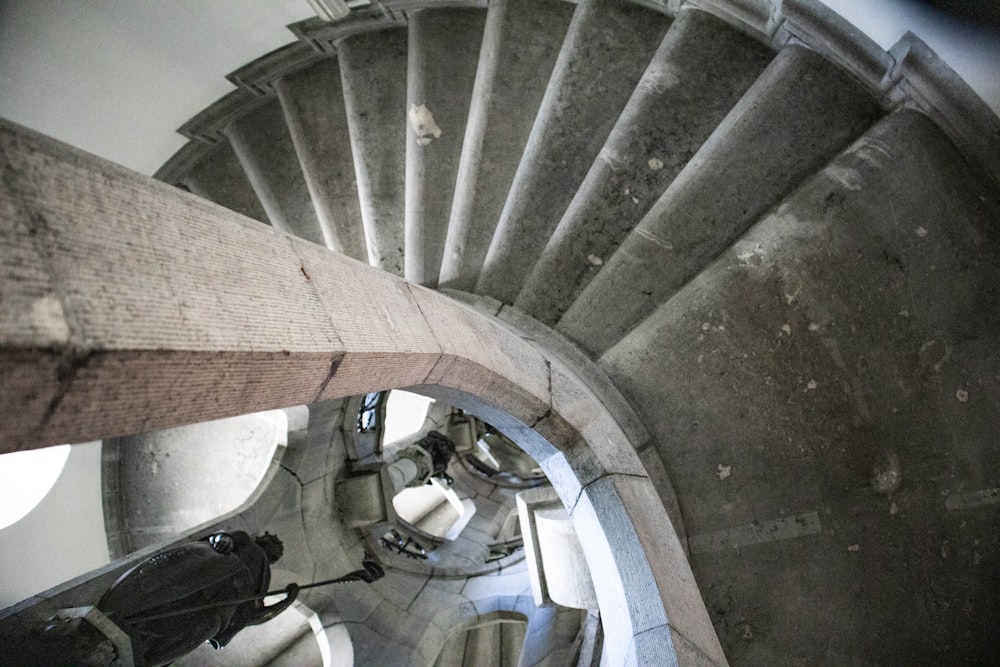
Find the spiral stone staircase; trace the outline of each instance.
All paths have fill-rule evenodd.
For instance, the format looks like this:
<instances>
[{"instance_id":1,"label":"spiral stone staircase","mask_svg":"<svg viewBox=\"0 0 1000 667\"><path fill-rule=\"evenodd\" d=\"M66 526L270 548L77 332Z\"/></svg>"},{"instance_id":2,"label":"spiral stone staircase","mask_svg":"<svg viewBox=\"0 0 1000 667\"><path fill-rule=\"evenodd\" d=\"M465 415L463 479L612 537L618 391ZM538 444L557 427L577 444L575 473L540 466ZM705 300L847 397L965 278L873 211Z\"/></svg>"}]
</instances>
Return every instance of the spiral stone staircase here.
<instances>
[{"instance_id":1,"label":"spiral stone staircase","mask_svg":"<svg viewBox=\"0 0 1000 667\"><path fill-rule=\"evenodd\" d=\"M396 342L395 355L367 365L325 360L318 393L250 401L242 411L310 403L309 427L294 437L326 447L356 406L338 397L407 385L482 415L536 457L572 514L597 588L604 645L593 646L593 622L528 606L516 571L471 583L412 571L374 597L339 603L361 664L509 664L526 635L563 624L557 651L518 662L601 664L986 664L994 659L1000 585L999 476L995 447L1000 425L1000 231L1000 120L917 38L908 34L888 53L813 0L563 1L557 0L387 0L357 8L342 22L307 21L290 26L298 40L230 74L237 89L190 120L179 131L190 140L155 177L294 238L294 270L320 290L324 307L363 315L336 333L347 353L383 336ZM239 234L207 231L190 263L172 250L177 272L207 272L205 296L222 276L195 261L217 251L225 267L239 266L258 287L280 252L262 244L274 235L242 220ZM342 479L344 461L304 445L282 466L290 494L310 494L310 481ZM476 361L468 369L410 372L425 347L425 319L444 353ZM276 342L318 330L290 304L271 334ZM217 208L146 184L160 207L173 196L204 219L237 220ZM264 291L294 303L298 290L283 273ZM528 630L482 629L517 609ZM151 417L126 433L183 423ZM487 607L468 596L469 587L492 587ZM334 560L342 570L361 547L355 543ZM464 616L434 616L450 605L474 609ZM321 538L307 532L302 541L350 543L343 535ZM336 516L309 517L315 530ZM447 630L473 628L458 642ZM345 440L338 451L363 459Z\"/></svg>"}]
</instances>

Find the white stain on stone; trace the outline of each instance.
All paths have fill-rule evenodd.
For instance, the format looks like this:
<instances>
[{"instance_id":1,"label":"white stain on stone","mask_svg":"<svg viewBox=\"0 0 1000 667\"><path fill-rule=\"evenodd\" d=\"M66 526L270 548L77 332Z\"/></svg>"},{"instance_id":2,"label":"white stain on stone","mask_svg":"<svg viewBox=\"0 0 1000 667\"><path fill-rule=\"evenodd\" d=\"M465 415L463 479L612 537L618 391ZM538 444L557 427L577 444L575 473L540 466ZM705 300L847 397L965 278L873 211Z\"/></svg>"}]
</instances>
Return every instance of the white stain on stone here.
<instances>
[{"instance_id":1,"label":"white stain on stone","mask_svg":"<svg viewBox=\"0 0 1000 667\"><path fill-rule=\"evenodd\" d=\"M928 232L923 226L916 228L915 233L918 237L923 238L927 236Z\"/></svg>"},{"instance_id":2,"label":"white stain on stone","mask_svg":"<svg viewBox=\"0 0 1000 667\"><path fill-rule=\"evenodd\" d=\"M884 495L889 495L893 494L899 490L902 481L901 466L898 456L894 454L887 454L880 457L873 466L871 484L874 491L879 494Z\"/></svg>"},{"instance_id":3,"label":"white stain on stone","mask_svg":"<svg viewBox=\"0 0 1000 667\"><path fill-rule=\"evenodd\" d=\"M620 172L624 170L626 163L619 152L610 147L606 146L601 151L599 154L599 159L603 160L613 172Z\"/></svg>"},{"instance_id":4,"label":"white stain on stone","mask_svg":"<svg viewBox=\"0 0 1000 667\"><path fill-rule=\"evenodd\" d=\"M631 192L630 188L626 187L624 191L624 194L630 197L633 202L633 203L637 204L640 202L639 198L635 197Z\"/></svg>"},{"instance_id":5,"label":"white stain on stone","mask_svg":"<svg viewBox=\"0 0 1000 667\"><path fill-rule=\"evenodd\" d=\"M660 94L678 85L680 79L675 68L669 64L666 63L662 64L651 64L646 70L640 82L638 87L643 90L656 94Z\"/></svg>"},{"instance_id":6,"label":"white stain on stone","mask_svg":"<svg viewBox=\"0 0 1000 667\"><path fill-rule=\"evenodd\" d=\"M811 332L817 332L820 328L818 324L816 323L810 323L807 328Z\"/></svg>"},{"instance_id":7,"label":"white stain on stone","mask_svg":"<svg viewBox=\"0 0 1000 667\"><path fill-rule=\"evenodd\" d=\"M813 390L817 389L818 385L817 381L813 379L808 382L806 388L807 392L809 390Z\"/></svg>"},{"instance_id":8,"label":"white stain on stone","mask_svg":"<svg viewBox=\"0 0 1000 667\"><path fill-rule=\"evenodd\" d=\"M604 264L603 260L599 257L591 253L588 257L588 262L594 266L600 266Z\"/></svg>"},{"instance_id":9,"label":"white stain on stone","mask_svg":"<svg viewBox=\"0 0 1000 667\"><path fill-rule=\"evenodd\" d=\"M782 329L783 333L790 336L792 332L792 329L790 325L790 324L785 323L782 327Z\"/></svg>"},{"instance_id":10,"label":"white stain on stone","mask_svg":"<svg viewBox=\"0 0 1000 667\"><path fill-rule=\"evenodd\" d=\"M716 473L720 480L725 479L731 476L732 466L725 466L720 463L717 467Z\"/></svg>"},{"instance_id":11,"label":"white stain on stone","mask_svg":"<svg viewBox=\"0 0 1000 667\"><path fill-rule=\"evenodd\" d=\"M61 302L55 295L48 295L35 300L32 306L31 317L32 325L52 343L66 343L69 339L69 330Z\"/></svg>"},{"instance_id":12,"label":"white stain on stone","mask_svg":"<svg viewBox=\"0 0 1000 667\"><path fill-rule=\"evenodd\" d=\"M847 167L836 165L830 165L825 171L826 175L844 188L851 191L858 191L863 188L864 180L863 176L857 170Z\"/></svg>"},{"instance_id":13,"label":"white stain on stone","mask_svg":"<svg viewBox=\"0 0 1000 667\"><path fill-rule=\"evenodd\" d=\"M662 169L664 165L663 161L657 158L653 157L648 160L648 165L650 169L654 171L658 171Z\"/></svg>"},{"instance_id":14,"label":"white stain on stone","mask_svg":"<svg viewBox=\"0 0 1000 667\"><path fill-rule=\"evenodd\" d=\"M856 553L860 551L860 545L858 544L852 544L847 547L847 551L849 552Z\"/></svg>"},{"instance_id":15,"label":"white stain on stone","mask_svg":"<svg viewBox=\"0 0 1000 667\"><path fill-rule=\"evenodd\" d=\"M964 403L968 401L969 397L968 391L961 389L956 389L955 396L958 401Z\"/></svg>"},{"instance_id":16,"label":"white stain on stone","mask_svg":"<svg viewBox=\"0 0 1000 667\"><path fill-rule=\"evenodd\" d=\"M417 137L417 143L421 145L428 145L435 139L441 137L442 131L436 123L432 113L425 104L417 105L411 104L408 115L411 126Z\"/></svg>"},{"instance_id":17,"label":"white stain on stone","mask_svg":"<svg viewBox=\"0 0 1000 667\"><path fill-rule=\"evenodd\" d=\"M764 263L764 247L760 244L756 244L754 247L737 255L738 262L743 265L759 267Z\"/></svg>"}]
</instances>

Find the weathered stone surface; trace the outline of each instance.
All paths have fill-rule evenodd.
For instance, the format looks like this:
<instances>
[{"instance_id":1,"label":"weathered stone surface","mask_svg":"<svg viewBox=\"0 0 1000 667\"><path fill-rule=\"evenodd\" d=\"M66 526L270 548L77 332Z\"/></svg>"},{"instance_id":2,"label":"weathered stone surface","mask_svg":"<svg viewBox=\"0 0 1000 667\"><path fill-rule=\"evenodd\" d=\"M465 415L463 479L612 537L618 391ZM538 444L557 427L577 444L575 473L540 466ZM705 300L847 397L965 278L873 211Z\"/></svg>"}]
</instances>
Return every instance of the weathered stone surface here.
<instances>
[{"instance_id":1,"label":"weathered stone surface","mask_svg":"<svg viewBox=\"0 0 1000 667\"><path fill-rule=\"evenodd\" d=\"M18 252L3 255L5 275L18 275L18 284L3 293L8 316L0 329L4 363L15 369L38 341L54 348L49 354L76 360L67 379L62 369L33 379L38 395L58 395L58 402L32 414L20 441L4 436L4 446L30 446L83 438L82 433L134 432L224 416L238 409L279 407L403 385L437 386L441 390L490 409L515 427L512 437L553 455L562 446L573 475L600 476L607 452L591 455L580 449L582 431L628 443L593 393L573 386L580 381L551 371L560 363L509 330L434 292L412 285L303 240L292 238L165 184L154 182L16 128L3 126L3 201L12 215L8 244ZM290 470L280 475L285 491L257 504L238 518L248 526L266 527L273 521L303 528L303 521L336 524L323 479L304 484ZM641 512L670 526L655 495L636 499L639 505L626 510L615 493L587 500L596 518L581 539L601 542L618 518ZM315 574L361 546L314 528L296 539L305 546L299 566ZM642 599L648 582L609 576L615 599ZM623 617L618 629L629 634L646 628L645 616L663 617L662 607ZM344 545L345 554L323 560L320 548L324 540ZM32 319L39 300L61 306ZM356 610L341 606L345 619L369 611L362 599ZM113 233L120 225L131 225L134 233L125 239ZM477 599L486 606L496 597L488 586ZM19 263L34 250L33 270L24 270ZM335 473L344 457L326 458ZM312 512L296 509L308 495ZM93 581L104 581L114 573L109 569ZM398 651L387 643L386 657ZM640 546L628 553L641 558ZM553 383L560 398L553 404Z\"/></svg>"},{"instance_id":2,"label":"weathered stone surface","mask_svg":"<svg viewBox=\"0 0 1000 667\"><path fill-rule=\"evenodd\" d=\"M543 355L526 342L513 336L499 334L507 331L497 323L490 322L463 308L455 308L447 298L425 290L413 290L413 297L432 328L445 356L426 379L425 384L442 384L441 379L446 375L454 378L448 385L474 395L483 401L496 405L507 404L507 414L527 425L535 423L550 407L548 366ZM460 349L471 352L472 356L461 359L454 354ZM488 378L480 373L479 368L498 370Z\"/></svg>"},{"instance_id":3,"label":"weathered stone surface","mask_svg":"<svg viewBox=\"0 0 1000 667\"><path fill-rule=\"evenodd\" d=\"M637 515L627 507L638 507L637 501L646 503L657 502L655 490L647 479L632 476L610 475L587 486L571 513L592 572L603 572L608 576L595 576L594 582L604 621L606 650L624 661L626 648L632 636L625 637L626 627L634 628L636 634L669 623L720 664L725 664L725 658L701 601L701 596L681 546L669 525L663 525L651 514ZM594 522L602 526L603 535L599 537L594 531ZM669 647L662 647L664 659L673 654ZM641 552L657 555L646 563ZM627 596L620 595L623 590L633 591ZM620 584L613 577L622 577Z\"/></svg>"},{"instance_id":4,"label":"weathered stone surface","mask_svg":"<svg viewBox=\"0 0 1000 667\"><path fill-rule=\"evenodd\" d=\"M563 335L548 327L514 307L504 306L495 315L502 321L511 326L516 333L540 348L564 361L566 366L605 407L633 445L638 446L649 439L649 434L638 415L600 368L583 352ZM492 304L495 300L478 296L486 301L484 305ZM487 312L485 306L481 312Z\"/></svg>"},{"instance_id":5,"label":"weathered stone surface","mask_svg":"<svg viewBox=\"0 0 1000 667\"><path fill-rule=\"evenodd\" d=\"M475 290L512 304L524 281L608 135L670 23L664 14L614 0L588 0L578 5L498 223Z\"/></svg>"},{"instance_id":6,"label":"weathered stone surface","mask_svg":"<svg viewBox=\"0 0 1000 667\"><path fill-rule=\"evenodd\" d=\"M510 187L573 11L573 6L558 0L498 0L490 2L469 115L468 128L464 139L439 280L441 286L470 291L474 288Z\"/></svg>"},{"instance_id":7,"label":"weathered stone surface","mask_svg":"<svg viewBox=\"0 0 1000 667\"><path fill-rule=\"evenodd\" d=\"M380 31L353 35L337 42L344 97L369 259L372 265L400 276L404 269L404 228L407 34L405 29L388 29ZM379 86L371 85L371 81L379 81Z\"/></svg>"},{"instance_id":8,"label":"weathered stone surface","mask_svg":"<svg viewBox=\"0 0 1000 667\"><path fill-rule=\"evenodd\" d=\"M211 154L194 166L180 179L180 183L196 194L232 210L264 223L270 224L267 216L235 153L228 143L222 142L213 148Z\"/></svg>"},{"instance_id":9,"label":"weathered stone surface","mask_svg":"<svg viewBox=\"0 0 1000 667\"><path fill-rule=\"evenodd\" d=\"M692 544L708 545L691 562L723 643L733 662L766 662L778 656L814 655L817 642L824 641L830 662L862 654L875 661L920 661L947 651L939 640L969 632L986 637L995 614L957 615L945 609L960 600L977 607L983 600L969 592L991 586L998 567L973 542L997 516L996 505L950 511L944 499L959 490L994 487L984 474L995 457L1000 361L996 319L1000 265L996 255L998 202L995 194L924 115L903 109L886 118L800 188L701 275L603 357L601 363L647 419L678 494ZM898 489L888 498L872 485L881 461L897 459ZM897 641L890 647L875 637L892 635ZM795 632L787 632L789 618L796 618ZM987 649L969 646L970 656Z\"/></svg>"},{"instance_id":10,"label":"weathered stone surface","mask_svg":"<svg viewBox=\"0 0 1000 667\"><path fill-rule=\"evenodd\" d=\"M271 224L280 230L322 245L326 243L301 171L292 141L279 103L275 100L234 121L224 131L263 207Z\"/></svg>"},{"instance_id":11,"label":"weathered stone surface","mask_svg":"<svg viewBox=\"0 0 1000 667\"><path fill-rule=\"evenodd\" d=\"M688 8L679 12L638 84L600 152L580 186L518 296L515 305L547 324L555 324L593 277L732 108L774 56L772 50L707 13Z\"/></svg>"},{"instance_id":12,"label":"weathered stone surface","mask_svg":"<svg viewBox=\"0 0 1000 667\"><path fill-rule=\"evenodd\" d=\"M603 352L666 300L742 234L758 217L869 127L881 113L874 100L847 75L803 47L790 46L783 49L760 78L724 120L561 319L556 328L595 355Z\"/></svg>"},{"instance_id":13,"label":"weathered stone surface","mask_svg":"<svg viewBox=\"0 0 1000 667\"><path fill-rule=\"evenodd\" d=\"M438 281L459 164L470 106L486 15L486 11L475 9L418 10L409 16L407 92L405 227L405 278L411 282L435 288Z\"/></svg>"},{"instance_id":14,"label":"weathered stone surface","mask_svg":"<svg viewBox=\"0 0 1000 667\"><path fill-rule=\"evenodd\" d=\"M326 246L359 261L368 261L360 205L338 61L332 58L323 60L303 71L285 76L276 82L275 86L310 195Z\"/></svg>"}]
</instances>

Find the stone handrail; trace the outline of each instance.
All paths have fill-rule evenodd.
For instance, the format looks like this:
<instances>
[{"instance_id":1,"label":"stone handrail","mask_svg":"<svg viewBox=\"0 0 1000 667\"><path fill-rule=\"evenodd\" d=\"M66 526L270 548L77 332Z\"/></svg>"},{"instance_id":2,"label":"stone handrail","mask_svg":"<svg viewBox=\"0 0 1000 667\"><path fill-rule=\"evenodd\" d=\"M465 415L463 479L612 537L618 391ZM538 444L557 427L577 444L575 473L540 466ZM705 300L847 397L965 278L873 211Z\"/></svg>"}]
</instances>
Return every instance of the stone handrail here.
<instances>
[{"instance_id":1,"label":"stone handrail","mask_svg":"<svg viewBox=\"0 0 1000 667\"><path fill-rule=\"evenodd\" d=\"M726 661L680 542L630 440L586 384L556 357L443 295L405 281L9 123L0 124L3 244L0 337L0 452L83 441L399 387L414 387L464 408L501 429L542 465L570 513L596 578L610 664L672 664L681 656L724 665Z\"/></svg>"}]
</instances>

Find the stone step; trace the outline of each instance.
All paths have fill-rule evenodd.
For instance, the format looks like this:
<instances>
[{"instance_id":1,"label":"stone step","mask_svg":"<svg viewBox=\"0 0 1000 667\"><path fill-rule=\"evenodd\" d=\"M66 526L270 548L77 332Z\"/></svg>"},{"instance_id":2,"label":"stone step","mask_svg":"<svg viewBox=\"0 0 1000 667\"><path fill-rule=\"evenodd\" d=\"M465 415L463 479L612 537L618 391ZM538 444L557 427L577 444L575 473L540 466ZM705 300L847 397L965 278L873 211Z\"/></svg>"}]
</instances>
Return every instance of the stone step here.
<instances>
[{"instance_id":1,"label":"stone step","mask_svg":"<svg viewBox=\"0 0 1000 667\"><path fill-rule=\"evenodd\" d=\"M343 89L362 216L371 265L401 276L404 270L404 224L407 38L407 30L395 28L352 35L337 42Z\"/></svg>"},{"instance_id":2,"label":"stone step","mask_svg":"<svg viewBox=\"0 0 1000 667\"><path fill-rule=\"evenodd\" d=\"M434 667L458 667L468 663L463 663L467 633L462 630L451 635L434 662Z\"/></svg>"},{"instance_id":3,"label":"stone step","mask_svg":"<svg viewBox=\"0 0 1000 667\"><path fill-rule=\"evenodd\" d=\"M458 172L439 280L440 286L467 291L473 291L525 145L574 10L574 6L561 0L496 0L490 3Z\"/></svg>"},{"instance_id":4,"label":"stone step","mask_svg":"<svg viewBox=\"0 0 1000 667\"><path fill-rule=\"evenodd\" d=\"M405 277L408 281L431 287L437 287L458 168L476 73L486 12L479 9L418 10L409 16L409 42L407 100L405 220Z\"/></svg>"},{"instance_id":5,"label":"stone step","mask_svg":"<svg viewBox=\"0 0 1000 667\"><path fill-rule=\"evenodd\" d=\"M929 118L907 108L889 115L808 181L598 361L645 418L675 484L688 531L692 565L708 608L726 613L717 630L732 664L762 664L772 655L802 655L822 641L827 655L864 656L873 663L914 664L947 650L938 643L941 636L989 636L997 614L954 614L928 601L925 585L934 586L934 600L967 600L968 591L994 590L995 571L961 564L978 562L972 537L995 528L995 511L956 515L946 497L956 489L979 490L995 485L977 461L994 460L1000 417L994 396L1000 374L1000 263L996 255L1000 203L982 173L976 173ZM796 633L780 632L793 597Z\"/></svg>"},{"instance_id":6,"label":"stone step","mask_svg":"<svg viewBox=\"0 0 1000 667\"><path fill-rule=\"evenodd\" d=\"M501 623L489 623L468 630L464 656L461 665L475 665L479 667L503 667L501 660Z\"/></svg>"},{"instance_id":7,"label":"stone step","mask_svg":"<svg viewBox=\"0 0 1000 667\"><path fill-rule=\"evenodd\" d=\"M577 6L487 254L475 291L509 303L514 301L524 281L605 141L671 22L665 14L616 0L582 0Z\"/></svg>"},{"instance_id":8,"label":"stone step","mask_svg":"<svg viewBox=\"0 0 1000 667\"><path fill-rule=\"evenodd\" d=\"M807 48L792 45L784 48L691 160L559 321L556 328L596 356L611 346L729 246L768 209L860 135L877 119L881 112L875 101L847 74Z\"/></svg>"},{"instance_id":9,"label":"stone step","mask_svg":"<svg viewBox=\"0 0 1000 667\"><path fill-rule=\"evenodd\" d=\"M191 192L225 207L264 223L270 224L266 214L236 155L228 143L220 142L209 154L192 167L177 181Z\"/></svg>"},{"instance_id":10,"label":"stone step","mask_svg":"<svg viewBox=\"0 0 1000 667\"><path fill-rule=\"evenodd\" d=\"M525 640L527 624L523 622L506 622L499 624L501 637L500 640L500 654L499 664L504 667L509 666L517 666Z\"/></svg>"},{"instance_id":11,"label":"stone step","mask_svg":"<svg viewBox=\"0 0 1000 667\"><path fill-rule=\"evenodd\" d=\"M339 68L336 59L330 58L278 80L275 86L320 226L327 246L336 251L367 263L368 258L362 221Z\"/></svg>"},{"instance_id":12,"label":"stone step","mask_svg":"<svg viewBox=\"0 0 1000 667\"><path fill-rule=\"evenodd\" d=\"M555 324L602 265L641 219L768 64L775 52L711 15L698 10L684 9L678 14L611 133L519 294L515 305L547 324Z\"/></svg>"},{"instance_id":13,"label":"stone step","mask_svg":"<svg viewBox=\"0 0 1000 667\"><path fill-rule=\"evenodd\" d=\"M307 189L279 102L276 99L235 120L223 130L272 225L276 228L321 245L326 244Z\"/></svg>"}]
</instances>

